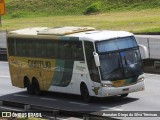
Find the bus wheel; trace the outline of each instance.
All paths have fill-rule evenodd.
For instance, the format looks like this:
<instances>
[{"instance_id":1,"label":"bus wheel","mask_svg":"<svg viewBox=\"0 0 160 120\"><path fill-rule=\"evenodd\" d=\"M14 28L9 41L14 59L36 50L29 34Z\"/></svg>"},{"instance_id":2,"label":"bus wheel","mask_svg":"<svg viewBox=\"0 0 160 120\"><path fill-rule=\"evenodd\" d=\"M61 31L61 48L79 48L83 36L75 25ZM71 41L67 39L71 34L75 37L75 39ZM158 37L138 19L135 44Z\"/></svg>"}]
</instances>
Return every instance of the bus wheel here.
<instances>
[{"instance_id":1,"label":"bus wheel","mask_svg":"<svg viewBox=\"0 0 160 120\"><path fill-rule=\"evenodd\" d=\"M39 96L41 93L39 84L37 80L38 79L33 79L32 81L33 91L35 95Z\"/></svg>"},{"instance_id":2,"label":"bus wheel","mask_svg":"<svg viewBox=\"0 0 160 120\"><path fill-rule=\"evenodd\" d=\"M29 79L25 79L25 83L24 81L25 86L27 89L27 93L29 94L33 94L33 89L31 84L30 83Z\"/></svg>"},{"instance_id":3,"label":"bus wheel","mask_svg":"<svg viewBox=\"0 0 160 120\"><path fill-rule=\"evenodd\" d=\"M127 94L122 94L121 96L122 98L127 97L129 93L125 93Z\"/></svg>"},{"instance_id":4,"label":"bus wheel","mask_svg":"<svg viewBox=\"0 0 160 120\"><path fill-rule=\"evenodd\" d=\"M81 95L84 101L86 102L90 102L91 100L91 98L88 91L87 86L83 83L82 83L80 88L81 92Z\"/></svg>"}]
</instances>

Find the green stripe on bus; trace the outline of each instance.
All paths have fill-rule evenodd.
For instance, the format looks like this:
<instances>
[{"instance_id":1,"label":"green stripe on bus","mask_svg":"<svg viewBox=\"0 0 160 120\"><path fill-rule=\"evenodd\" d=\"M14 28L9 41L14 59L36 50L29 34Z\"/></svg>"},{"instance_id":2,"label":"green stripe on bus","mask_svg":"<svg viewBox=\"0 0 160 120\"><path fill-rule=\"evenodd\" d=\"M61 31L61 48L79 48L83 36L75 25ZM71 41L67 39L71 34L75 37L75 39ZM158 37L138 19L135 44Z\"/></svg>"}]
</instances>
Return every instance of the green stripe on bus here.
<instances>
[{"instance_id":1,"label":"green stripe on bus","mask_svg":"<svg viewBox=\"0 0 160 120\"><path fill-rule=\"evenodd\" d=\"M72 60L67 60L65 61L64 72L63 77L61 83L60 87L61 86L65 86L69 85L70 82L72 78L73 73L73 69L74 61Z\"/></svg>"},{"instance_id":2,"label":"green stripe on bus","mask_svg":"<svg viewBox=\"0 0 160 120\"><path fill-rule=\"evenodd\" d=\"M52 81L52 85L56 85L55 86L60 84L61 81L63 76L64 66L65 60L56 60L56 62L54 70L54 75Z\"/></svg>"},{"instance_id":3,"label":"green stripe on bus","mask_svg":"<svg viewBox=\"0 0 160 120\"><path fill-rule=\"evenodd\" d=\"M60 40L65 40L78 41L79 39L79 37L66 37L62 36L61 38L60 36Z\"/></svg>"},{"instance_id":4,"label":"green stripe on bus","mask_svg":"<svg viewBox=\"0 0 160 120\"><path fill-rule=\"evenodd\" d=\"M54 74L52 81L52 85L55 86L61 86L65 87L65 86L69 85L70 82L72 78L73 73L73 69L74 61L72 60L57 60L55 65Z\"/></svg>"},{"instance_id":5,"label":"green stripe on bus","mask_svg":"<svg viewBox=\"0 0 160 120\"><path fill-rule=\"evenodd\" d=\"M60 40L70 40L70 37L60 37Z\"/></svg>"}]
</instances>

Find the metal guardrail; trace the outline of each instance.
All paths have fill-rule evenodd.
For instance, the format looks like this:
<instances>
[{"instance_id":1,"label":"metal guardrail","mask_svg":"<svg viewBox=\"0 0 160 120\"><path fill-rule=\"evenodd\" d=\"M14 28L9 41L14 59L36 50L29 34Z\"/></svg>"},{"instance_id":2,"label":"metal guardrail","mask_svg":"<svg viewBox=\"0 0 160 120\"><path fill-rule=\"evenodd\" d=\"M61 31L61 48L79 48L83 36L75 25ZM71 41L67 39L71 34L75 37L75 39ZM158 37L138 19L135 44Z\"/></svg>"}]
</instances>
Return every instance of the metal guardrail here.
<instances>
[{"instance_id":1,"label":"metal guardrail","mask_svg":"<svg viewBox=\"0 0 160 120\"><path fill-rule=\"evenodd\" d=\"M6 49L0 49L0 54L7 54L7 53Z\"/></svg>"},{"instance_id":2,"label":"metal guardrail","mask_svg":"<svg viewBox=\"0 0 160 120\"><path fill-rule=\"evenodd\" d=\"M14 102L7 100L9 101L0 101L0 108L4 107L3 108L5 111L5 107L8 108L8 107L12 109L13 108L17 109L16 110L16 111L14 110L13 112L20 112L25 113L26 111L26 113L30 112L35 113L41 113L43 117L44 118L57 120L57 117L63 116L65 117L66 115L66 117L70 116L78 118L83 118L83 120L120 120L117 118L105 117L101 116L88 113L81 112L75 111L70 111L59 109L57 109L49 107L42 106L30 104L24 103L19 103L15 101Z\"/></svg>"},{"instance_id":3,"label":"metal guardrail","mask_svg":"<svg viewBox=\"0 0 160 120\"><path fill-rule=\"evenodd\" d=\"M138 36L136 37L138 44L141 44L147 47L149 54L149 59L160 59L160 53L157 51L160 51L160 37L151 37L153 38L145 37L140 37ZM144 54L142 50L141 52L142 56L142 58Z\"/></svg>"},{"instance_id":4,"label":"metal guardrail","mask_svg":"<svg viewBox=\"0 0 160 120\"><path fill-rule=\"evenodd\" d=\"M0 48L0 60L2 61L6 61L7 59L7 53L6 49L2 48Z\"/></svg>"}]
</instances>

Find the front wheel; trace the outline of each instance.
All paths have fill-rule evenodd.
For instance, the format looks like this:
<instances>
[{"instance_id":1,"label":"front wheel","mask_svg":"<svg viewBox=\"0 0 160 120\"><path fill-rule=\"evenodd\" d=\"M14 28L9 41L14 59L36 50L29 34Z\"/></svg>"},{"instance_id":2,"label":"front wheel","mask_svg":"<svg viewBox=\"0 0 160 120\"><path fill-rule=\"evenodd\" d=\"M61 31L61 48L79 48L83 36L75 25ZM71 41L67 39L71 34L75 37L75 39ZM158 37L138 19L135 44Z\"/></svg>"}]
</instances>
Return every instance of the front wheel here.
<instances>
[{"instance_id":1,"label":"front wheel","mask_svg":"<svg viewBox=\"0 0 160 120\"><path fill-rule=\"evenodd\" d=\"M91 101L91 97L90 97L88 89L86 85L84 83L81 87L81 95L84 101L86 102L90 102Z\"/></svg>"}]
</instances>

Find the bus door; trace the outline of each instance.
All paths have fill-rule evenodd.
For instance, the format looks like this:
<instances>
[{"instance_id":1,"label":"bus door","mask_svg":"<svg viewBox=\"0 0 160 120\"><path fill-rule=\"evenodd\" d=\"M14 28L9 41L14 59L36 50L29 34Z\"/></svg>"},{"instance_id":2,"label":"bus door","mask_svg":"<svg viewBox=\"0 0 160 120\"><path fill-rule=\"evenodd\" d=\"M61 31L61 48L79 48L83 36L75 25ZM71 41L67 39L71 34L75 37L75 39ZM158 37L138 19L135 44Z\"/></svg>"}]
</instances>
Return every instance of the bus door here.
<instances>
[{"instance_id":1,"label":"bus door","mask_svg":"<svg viewBox=\"0 0 160 120\"><path fill-rule=\"evenodd\" d=\"M70 83L72 78L73 70L73 61L67 60L57 60L54 68L54 72L51 85L54 87L53 89L59 92L67 92L66 89L66 88Z\"/></svg>"},{"instance_id":2,"label":"bus door","mask_svg":"<svg viewBox=\"0 0 160 120\"><path fill-rule=\"evenodd\" d=\"M93 43L91 42L84 42L85 50L87 64L90 78L89 83L92 87L93 88L91 88L95 95L101 94L100 93L101 84L100 80L98 68L95 63L93 54L94 50Z\"/></svg>"}]
</instances>

